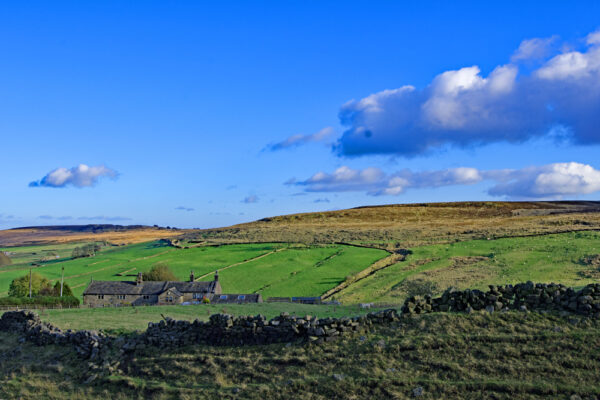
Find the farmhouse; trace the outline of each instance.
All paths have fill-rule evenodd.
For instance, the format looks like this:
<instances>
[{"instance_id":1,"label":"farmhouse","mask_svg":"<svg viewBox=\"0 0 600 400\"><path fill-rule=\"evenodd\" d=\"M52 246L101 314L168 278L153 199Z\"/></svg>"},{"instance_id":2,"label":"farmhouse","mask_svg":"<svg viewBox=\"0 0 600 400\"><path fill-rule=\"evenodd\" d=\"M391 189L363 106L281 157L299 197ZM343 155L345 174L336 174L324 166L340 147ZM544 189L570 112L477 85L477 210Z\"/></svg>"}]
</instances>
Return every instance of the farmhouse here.
<instances>
[{"instance_id":1,"label":"farmhouse","mask_svg":"<svg viewBox=\"0 0 600 400\"><path fill-rule=\"evenodd\" d=\"M214 281L204 282L195 281L192 271L189 282L167 281L143 281L142 273L138 274L136 281L92 281L85 290L83 294L83 304L94 307L128 305L161 305L198 303L204 301L219 303L239 303L262 302L261 294L222 294L222 289L216 272Z\"/></svg>"}]
</instances>

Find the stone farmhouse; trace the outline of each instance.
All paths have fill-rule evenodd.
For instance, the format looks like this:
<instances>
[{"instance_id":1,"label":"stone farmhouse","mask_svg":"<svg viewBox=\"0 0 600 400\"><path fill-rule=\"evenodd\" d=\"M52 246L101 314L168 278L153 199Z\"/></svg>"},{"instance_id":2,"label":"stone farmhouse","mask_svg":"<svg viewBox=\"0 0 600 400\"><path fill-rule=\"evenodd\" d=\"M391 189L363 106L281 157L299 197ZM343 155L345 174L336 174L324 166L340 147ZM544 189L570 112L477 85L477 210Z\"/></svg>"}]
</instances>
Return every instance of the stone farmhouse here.
<instances>
[{"instance_id":1,"label":"stone farmhouse","mask_svg":"<svg viewBox=\"0 0 600 400\"><path fill-rule=\"evenodd\" d=\"M83 304L93 307L116 306L135 305L133 306L152 305L197 304L202 302L219 303L253 303L262 302L261 294L223 294L217 271L213 281L205 282L195 281L193 271L188 282L168 281L143 281L142 273L138 274L136 281L91 281L83 294Z\"/></svg>"}]
</instances>

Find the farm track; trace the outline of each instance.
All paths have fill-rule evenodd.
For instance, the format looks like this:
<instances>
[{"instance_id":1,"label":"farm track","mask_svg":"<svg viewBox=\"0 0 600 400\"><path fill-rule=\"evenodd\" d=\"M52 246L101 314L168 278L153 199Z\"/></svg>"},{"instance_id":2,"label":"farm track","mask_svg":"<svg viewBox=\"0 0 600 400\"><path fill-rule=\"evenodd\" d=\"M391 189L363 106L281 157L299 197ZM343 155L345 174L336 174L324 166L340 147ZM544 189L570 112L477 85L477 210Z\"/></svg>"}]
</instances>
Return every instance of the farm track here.
<instances>
[{"instance_id":1,"label":"farm track","mask_svg":"<svg viewBox=\"0 0 600 400\"><path fill-rule=\"evenodd\" d=\"M221 271L234 267L251 262L255 261L262 258L266 257L277 252L287 250L287 248L280 248L282 249L277 249L261 255L247 260L236 263L230 265L216 270L217 271ZM199 281L201 279L209 276L213 274L215 272L210 272L205 274L204 274L195 279L195 281Z\"/></svg>"}]
</instances>

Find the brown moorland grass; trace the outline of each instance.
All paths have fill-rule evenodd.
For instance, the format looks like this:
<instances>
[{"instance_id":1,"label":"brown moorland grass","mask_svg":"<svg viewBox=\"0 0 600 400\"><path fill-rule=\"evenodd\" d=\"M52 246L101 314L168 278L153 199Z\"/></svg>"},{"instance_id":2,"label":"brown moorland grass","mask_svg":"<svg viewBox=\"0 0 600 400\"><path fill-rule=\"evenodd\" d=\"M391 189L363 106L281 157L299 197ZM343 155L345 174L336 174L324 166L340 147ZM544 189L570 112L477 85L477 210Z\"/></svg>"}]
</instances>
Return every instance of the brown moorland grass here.
<instances>
[{"instance_id":1,"label":"brown moorland grass","mask_svg":"<svg viewBox=\"0 0 600 400\"><path fill-rule=\"evenodd\" d=\"M55 244L78 242L84 242L105 241L119 245L140 243L165 238L171 238L176 237L190 231L191 230L170 230L145 226L141 227L131 227L117 226L113 228L102 226L98 229L94 229L91 225L84 226L60 227L36 227L18 228L6 230L0 230L0 247L28 246L32 245Z\"/></svg>"},{"instance_id":2,"label":"brown moorland grass","mask_svg":"<svg viewBox=\"0 0 600 400\"><path fill-rule=\"evenodd\" d=\"M600 202L566 202L465 202L394 205L363 207L337 211L319 212L279 216L224 228L200 230L186 233L184 238L193 242L214 243L272 242L326 243L345 242L386 248L390 250L440 243L448 243L475 239L523 236L600 229Z\"/></svg>"}]
</instances>

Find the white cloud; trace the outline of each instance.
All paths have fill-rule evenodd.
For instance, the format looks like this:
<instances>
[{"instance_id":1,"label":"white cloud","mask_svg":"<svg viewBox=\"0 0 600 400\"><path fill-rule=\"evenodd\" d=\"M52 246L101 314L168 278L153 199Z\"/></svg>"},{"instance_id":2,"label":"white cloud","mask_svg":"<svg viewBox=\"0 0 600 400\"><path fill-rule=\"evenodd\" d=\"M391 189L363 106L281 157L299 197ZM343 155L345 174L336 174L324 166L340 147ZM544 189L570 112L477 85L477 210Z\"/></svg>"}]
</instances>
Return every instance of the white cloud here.
<instances>
[{"instance_id":1,"label":"white cloud","mask_svg":"<svg viewBox=\"0 0 600 400\"><path fill-rule=\"evenodd\" d=\"M291 184L303 186L307 192L333 192L356 191L376 196L385 195L400 195L409 189L430 188L458 185L470 185L489 180L494 184L488 191L489 195L514 199L559 199L565 196L573 196L592 193L600 191L600 171L589 165L573 162L568 163L556 163L543 166L529 167L517 170L493 170L483 171L473 168L464 167L441 170L416 172L406 169L387 175L379 168L369 168L362 170L355 170L344 166L331 173L320 172L305 181L295 181Z\"/></svg>"},{"instance_id":2,"label":"white cloud","mask_svg":"<svg viewBox=\"0 0 600 400\"><path fill-rule=\"evenodd\" d=\"M362 99L348 102L340 108L340 122L347 128L334 147L342 156L355 156L367 154L394 154L409 157L427 153L445 146L474 146L497 142L519 143L529 139L546 135L557 127L570 132L570 140L578 144L596 144L600 143L600 65L600 31L589 35L585 49L555 55L528 74L519 75L519 64L500 65L487 75L482 74L478 65L440 73L424 90L406 86L372 94ZM539 58L543 47L551 48L555 38L545 39L531 39L522 43L513 59Z\"/></svg>"},{"instance_id":3,"label":"white cloud","mask_svg":"<svg viewBox=\"0 0 600 400\"><path fill-rule=\"evenodd\" d=\"M516 62L526 60L535 60L545 58L551 50L551 46L558 40L558 36L554 36L547 38L536 38L523 40L519 47L511 57L511 61Z\"/></svg>"},{"instance_id":4,"label":"white cloud","mask_svg":"<svg viewBox=\"0 0 600 400\"><path fill-rule=\"evenodd\" d=\"M471 168L456 168L438 171L413 172L406 169L387 176L380 168L371 167L361 170L352 169L343 165L332 173L318 172L308 179L300 182L294 181L288 184L304 186L306 191L313 192L331 192L364 191L371 195L398 195L410 188L427 188L463 184L470 184L479 182L482 178L478 170Z\"/></svg>"},{"instance_id":5,"label":"white cloud","mask_svg":"<svg viewBox=\"0 0 600 400\"><path fill-rule=\"evenodd\" d=\"M588 35L586 39L586 43L589 45L599 45L600 43L600 30L596 30L598 31L593 32Z\"/></svg>"},{"instance_id":6,"label":"white cloud","mask_svg":"<svg viewBox=\"0 0 600 400\"><path fill-rule=\"evenodd\" d=\"M600 171L589 165L573 162L567 163L557 163L539 167L531 167L518 170L503 171L496 175L496 180L501 181L489 190L490 195L524 198L561 198L565 196L588 194L600 191Z\"/></svg>"},{"instance_id":7,"label":"white cloud","mask_svg":"<svg viewBox=\"0 0 600 400\"><path fill-rule=\"evenodd\" d=\"M84 164L79 165L70 169L64 168L58 168L50 172L39 181L34 181L29 184L30 187L46 187L61 188L71 185L80 188L94 186L101 177L107 177L115 179L119 176L116 171L104 166L99 166L91 167Z\"/></svg>"},{"instance_id":8,"label":"white cloud","mask_svg":"<svg viewBox=\"0 0 600 400\"><path fill-rule=\"evenodd\" d=\"M327 140L333 135L334 131L332 127L326 127L313 134L307 135L297 134L289 137L283 141L269 145L264 150L276 151L294 147L314 142L322 142Z\"/></svg>"}]
</instances>

